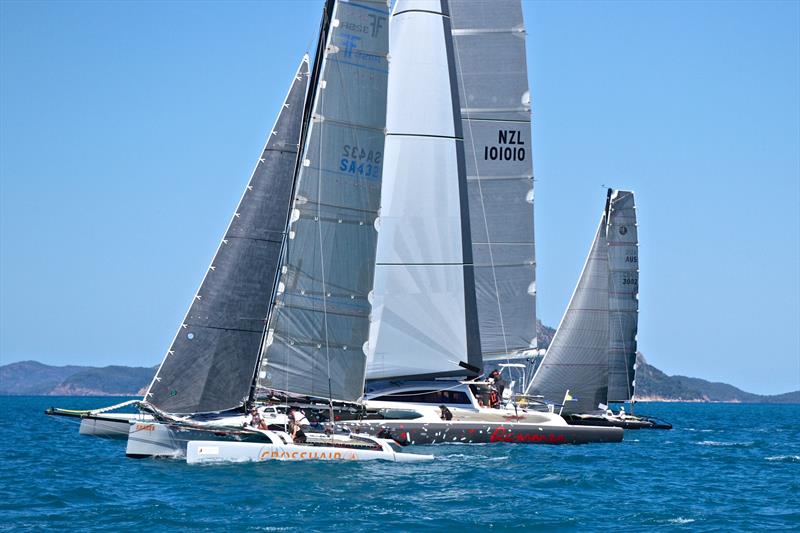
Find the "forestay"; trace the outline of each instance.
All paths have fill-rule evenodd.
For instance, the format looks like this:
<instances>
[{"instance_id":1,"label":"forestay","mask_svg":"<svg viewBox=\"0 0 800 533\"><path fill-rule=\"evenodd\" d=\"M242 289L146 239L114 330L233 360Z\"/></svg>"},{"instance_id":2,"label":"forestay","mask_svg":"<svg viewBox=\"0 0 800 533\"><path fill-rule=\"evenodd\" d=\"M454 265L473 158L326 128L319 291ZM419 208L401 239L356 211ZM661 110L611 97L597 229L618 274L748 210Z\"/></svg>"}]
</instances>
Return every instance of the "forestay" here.
<instances>
[{"instance_id":1,"label":"forestay","mask_svg":"<svg viewBox=\"0 0 800 533\"><path fill-rule=\"evenodd\" d=\"M291 192L301 128L304 100L308 82L308 57L301 62L285 101L236 210L200 287L144 399L164 411L172 413L192 413L220 411L240 406L248 397L269 305L269 297L275 280Z\"/></svg>"},{"instance_id":2,"label":"forestay","mask_svg":"<svg viewBox=\"0 0 800 533\"><path fill-rule=\"evenodd\" d=\"M482 364L475 298L463 135L448 6L446 1L397 0L391 19L386 151L379 231L367 378L373 380L395 378L470 375L478 373Z\"/></svg>"},{"instance_id":3,"label":"forestay","mask_svg":"<svg viewBox=\"0 0 800 533\"><path fill-rule=\"evenodd\" d=\"M337 1L331 14L328 33L322 42L323 51L318 57L318 82L295 186L294 199L280 277L264 343L257 384L257 395L276 392L343 401L357 401L363 393L366 354L363 349L368 337L370 307L367 296L372 287L377 233L374 224L379 206L384 145L388 38L388 13L385 1Z\"/></svg>"},{"instance_id":4,"label":"forestay","mask_svg":"<svg viewBox=\"0 0 800 533\"><path fill-rule=\"evenodd\" d=\"M529 387L529 394L544 396L545 400L554 403L561 403L568 390L573 399L564 404L564 413L586 413L594 411L607 400L608 377L609 315L609 277L607 245L606 239L608 204L607 200L591 249L567 309L543 360L536 372Z\"/></svg>"},{"instance_id":5,"label":"forestay","mask_svg":"<svg viewBox=\"0 0 800 533\"><path fill-rule=\"evenodd\" d=\"M613 191L609 206L609 221L607 233L609 266L609 337L608 402L623 402L632 398L634 390L634 377L637 345L639 269L638 254L638 233L634 195L629 191Z\"/></svg>"},{"instance_id":6,"label":"forestay","mask_svg":"<svg viewBox=\"0 0 800 533\"><path fill-rule=\"evenodd\" d=\"M450 0L449 4L464 142L476 294L483 360L503 359L536 347L534 223L530 109L524 26L521 2L517 0Z\"/></svg>"}]
</instances>

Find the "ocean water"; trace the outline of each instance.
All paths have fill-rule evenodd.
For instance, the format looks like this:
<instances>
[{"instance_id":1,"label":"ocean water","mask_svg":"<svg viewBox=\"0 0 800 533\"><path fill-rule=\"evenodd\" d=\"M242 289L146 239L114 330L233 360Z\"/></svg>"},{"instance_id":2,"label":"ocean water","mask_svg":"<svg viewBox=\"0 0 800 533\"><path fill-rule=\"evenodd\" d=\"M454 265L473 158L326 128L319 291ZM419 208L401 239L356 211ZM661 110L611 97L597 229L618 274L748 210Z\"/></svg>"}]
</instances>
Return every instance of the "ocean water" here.
<instances>
[{"instance_id":1,"label":"ocean water","mask_svg":"<svg viewBox=\"0 0 800 533\"><path fill-rule=\"evenodd\" d=\"M636 411L661 417L676 425L672 431L627 431L622 444L559 446L506 444L429 446L416 449L437 456L435 462L419 464L367 463L279 463L191 466L176 460L126 459L124 442L79 436L77 423L41 414L48 405L79 408L109 405L115 398L1 397L0 404L5 427L0 438L0 529L26 530L187 531L220 530L301 531L431 531L514 530L713 531L800 530L800 405L639 404Z\"/></svg>"}]
</instances>

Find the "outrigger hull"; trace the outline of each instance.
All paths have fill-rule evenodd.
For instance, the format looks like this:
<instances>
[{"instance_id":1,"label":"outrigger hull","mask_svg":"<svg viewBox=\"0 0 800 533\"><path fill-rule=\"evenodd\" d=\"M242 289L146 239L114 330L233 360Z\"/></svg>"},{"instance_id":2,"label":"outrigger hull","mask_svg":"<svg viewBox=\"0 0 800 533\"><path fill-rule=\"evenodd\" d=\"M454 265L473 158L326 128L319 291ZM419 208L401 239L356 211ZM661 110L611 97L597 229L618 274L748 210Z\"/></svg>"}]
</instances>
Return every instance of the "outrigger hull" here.
<instances>
[{"instance_id":1,"label":"outrigger hull","mask_svg":"<svg viewBox=\"0 0 800 533\"><path fill-rule=\"evenodd\" d=\"M150 457L169 458L183 458L186 454L188 442L195 440L237 440L241 441L258 440L258 436L250 432L235 430L231 428L218 430L187 427L151 421L144 423L135 423L130 425L126 452L126 456L133 458L146 458Z\"/></svg>"},{"instance_id":2,"label":"outrigger hull","mask_svg":"<svg viewBox=\"0 0 800 533\"><path fill-rule=\"evenodd\" d=\"M611 427L530 424L524 423L500 423L456 421L428 422L379 420L352 422L346 423L359 432L394 439L399 442L416 445L452 443L504 443L527 444L570 444L613 443L622 442L624 433L621 428Z\"/></svg>"},{"instance_id":3,"label":"outrigger hull","mask_svg":"<svg viewBox=\"0 0 800 533\"><path fill-rule=\"evenodd\" d=\"M145 422L152 421L152 417L144 415L128 414L106 414L102 415L89 415L82 418L80 423L79 434L84 435L117 440L125 440L128 438L131 424L137 422L141 423Z\"/></svg>"},{"instance_id":4,"label":"outrigger hull","mask_svg":"<svg viewBox=\"0 0 800 533\"><path fill-rule=\"evenodd\" d=\"M606 417L608 416L581 415L563 415L568 424L576 426L596 426L615 427L625 429L672 429L672 424L650 417L641 417L629 415L623 419L618 416Z\"/></svg>"}]
</instances>

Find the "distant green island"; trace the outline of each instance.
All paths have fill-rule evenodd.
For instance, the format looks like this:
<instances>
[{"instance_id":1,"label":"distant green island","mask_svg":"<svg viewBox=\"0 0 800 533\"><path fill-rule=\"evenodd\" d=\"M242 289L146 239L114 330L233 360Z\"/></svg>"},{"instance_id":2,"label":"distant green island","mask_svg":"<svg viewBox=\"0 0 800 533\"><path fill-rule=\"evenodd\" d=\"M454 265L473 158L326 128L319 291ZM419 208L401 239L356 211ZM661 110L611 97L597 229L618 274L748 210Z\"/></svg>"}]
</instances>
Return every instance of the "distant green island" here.
<instances>
[{"instance_id":1,"label":"distant green island","mask_svg":"<svg viewBox=\"0 0 800 533\"><path fill-rule=\"evenodd\" d=\"M23 361L0 366L0 395L13 396L140 396L152 379L157 367L138 367L116 366L97 367L81 366L52 366L33 361ZM636 396L640 401L725 402L738 403L800 403L800 391L776 395L760 395L746 392L732 385L677 375L671 376L648 364L640 354L636 378Z\"/></svg>"}]
</instances>

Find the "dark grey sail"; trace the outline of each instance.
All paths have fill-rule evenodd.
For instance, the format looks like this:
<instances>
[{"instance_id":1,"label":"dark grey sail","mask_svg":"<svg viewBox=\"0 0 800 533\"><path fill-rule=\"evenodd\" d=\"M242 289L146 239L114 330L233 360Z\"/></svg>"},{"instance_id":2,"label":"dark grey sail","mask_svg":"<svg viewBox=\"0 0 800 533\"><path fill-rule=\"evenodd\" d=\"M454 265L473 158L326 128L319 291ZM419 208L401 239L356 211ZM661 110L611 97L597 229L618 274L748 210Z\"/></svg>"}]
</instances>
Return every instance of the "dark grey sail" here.
<instances>
[{"instance_id":1,"label":"dark grey sail","mask_svg":"<svg viewBox=\"0 0 800 533\"><path fill-rule=\"evenodd\" d=\"M196 413L220 411L238 407L246 401L249 393L279 262L281 245L290 200L302 122L304 100L308 84L308 58L304 57L299 67L287 96L246 189L199 289L144 399L164 411L172 413Z\"/></svg>"},{"instance_id":2,"label":"dark grey sail","mask_svg":"<svg viewBox=\"0 0 800 533\"><path fill-rule=\"evenodd\" d=\"M606 236L608 201L603 213L588 257L565 314L545 355L532 380L527 393L544 397L546 401L561 404L568 390L573 400L565 402L563 413L589 413L597 410L599 405L607 402L608 376L609 312L609 278L607 244Z\"/></svg>"},{"instance_id":3,"label":"dark grey sail","mask_svg":"<svg viewBox=\"0 0 800 533\"><path fill-rule=\"evenodd\" d=\"M639 269L638 254L638 233L634 195L631 191L618 191L612 193L609 206L609 219L607 232L609 267L609 321L608 402L622 402L632 399L634 391L634 377L637 345Z\"/></svg>"},{"instance_id":4,"label":"dark grey sail","mask_svg":"<svg viewBox=\"0 0 800 533\"><path fill-rule=\"evenodd\" d=\"M279 393L349 402L357 401L363 394L365 359L364 346L368 339L370 305L367 294L372 290L377 233L374 226L380 200L385 121L388 38L388 14L386 1L337 1L331 12L329 2L323 27L325 35L315 68L318 83L313 89L314 99L295 186L294 198L280 274L259 367L256 396Z\"/></svg>"},{"instance_id":5,"label":"dark grey sail","mask_svg":"<svg viewBox=\"0 0 800 533\"><path fill-rule=\"evenodd\" d=\"M448 0L459 95L469 196L469 212L481 346L484 360L504 359L536 348L535 266L530 106L523 13L520 0Z\"/></svg>"}]
</instances>

